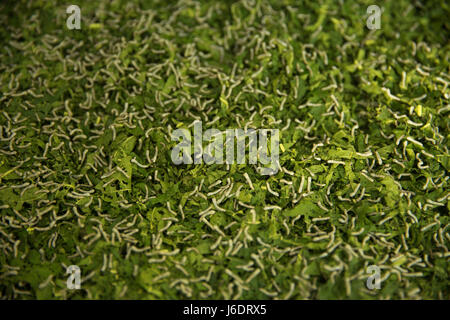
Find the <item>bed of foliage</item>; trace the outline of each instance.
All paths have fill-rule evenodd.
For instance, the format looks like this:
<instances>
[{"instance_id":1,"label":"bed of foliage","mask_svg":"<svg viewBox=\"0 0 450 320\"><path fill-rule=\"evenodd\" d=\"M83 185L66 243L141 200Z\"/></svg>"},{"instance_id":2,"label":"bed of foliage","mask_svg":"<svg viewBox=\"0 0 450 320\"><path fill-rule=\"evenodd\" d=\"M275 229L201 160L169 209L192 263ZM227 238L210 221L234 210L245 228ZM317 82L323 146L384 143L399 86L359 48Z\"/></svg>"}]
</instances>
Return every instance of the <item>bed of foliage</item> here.
<instances>
[{"instance_id":1,"label":"bed of foliage","mask_svg":"<svg viewBox=\"0 0 450 320\"><path fill-rule=\"evenodd\" d=\"M10 299L366 299L449 299L449 149L449 1L330 1L258 0L236 1L79 1L75 2L18 0L0 3L0 297ZM176 143L169 136L175 128L191 128L195 120L203 121L203 128L278 128L280 132L280 171L271 177L258 174L255 165L174 165L169 154ZM76 3L81 9L81 30L68 30L66 7ZM374 4L382 7L380 30L366 28L367 6ZM68 290L66 268L72 264L81 267L81 290ZM366 285L370 265L381 269L381 289L369 290Z\"/></svg>"}]
</instances>

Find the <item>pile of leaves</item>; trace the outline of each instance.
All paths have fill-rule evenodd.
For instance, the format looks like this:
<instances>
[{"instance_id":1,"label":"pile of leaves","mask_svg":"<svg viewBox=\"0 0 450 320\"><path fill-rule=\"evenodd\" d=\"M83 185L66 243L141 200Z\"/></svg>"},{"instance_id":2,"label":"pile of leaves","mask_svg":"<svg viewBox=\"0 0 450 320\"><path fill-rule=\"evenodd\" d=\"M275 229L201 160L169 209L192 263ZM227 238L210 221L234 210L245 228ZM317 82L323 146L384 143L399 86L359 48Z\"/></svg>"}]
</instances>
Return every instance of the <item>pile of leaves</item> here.
<instances>
[{"instance_id":1,"label":"pile of leaves","mask_svg":"<svg viewBox=\"0 0 450 320\"><path fill-rule=\"evenodd\" d=\"M10 299L377 299L449 299L449 114L449 3L445 1L385 1L377 4L382 8L380 30L366 28L367 8L373 1L292 0L202 1L77 1L81 11L81 31L66 28L67 5L55 0L2 1L0 12L0 297ZM171 132L177 128L190 129L195 120L202 121L204 129L269 128L280 129L280 171L274 176L262 176L252 164L217 165L173 164ZM72 264L81 267L81 290L68 290L66 268ZM370 265L380 268L381 288L370 290L366 285Z\"/></svg>"}]
</instances>

